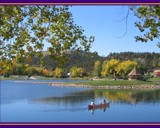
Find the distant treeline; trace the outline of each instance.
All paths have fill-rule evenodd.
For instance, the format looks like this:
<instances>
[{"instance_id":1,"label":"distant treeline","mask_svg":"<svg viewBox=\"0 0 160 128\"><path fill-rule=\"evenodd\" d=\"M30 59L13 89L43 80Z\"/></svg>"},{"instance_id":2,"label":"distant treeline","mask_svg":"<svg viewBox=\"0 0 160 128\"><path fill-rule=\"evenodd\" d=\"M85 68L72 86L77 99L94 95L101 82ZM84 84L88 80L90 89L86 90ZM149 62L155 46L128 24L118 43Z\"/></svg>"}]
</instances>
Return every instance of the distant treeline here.
<instances>
[{"instance_id":1,"label":"distant treeline","mask_svg":"<svg viewBox=\"0 0 160 128\"><path fill-rule=\"evenodd\" d=\"M94 66L94 62L98 60L103 60L104 58L94 53L89 53L82 51L78 51L80 52L74 51L73 50L71 51L66 52L64 60L65 60L63 64L61 64L60 68L66 69L64 70L67 72L69 72L72 67L81 67L83 68L85 72L89 72L93 71ZM53 59L50 55L46 52L44 53L45 55L44 60L46 61L46 65L44 67L47 69L51 70L55 70L57 66L58 68L60 64ZM32 66L36 66L39 67L40 65L40 61L38 57L33 57L31 62L26 61L26 63Z\"/></svg>"},{"instance_id":2,"label":"distant treeline","mask_svg":"<svg viewBox=\"0 0 160 128\"><path fill-rule=\"evenodd\" d=\"M126 52L122 52L120 53L111 53L104 59L108 59L109 60L114 58L115 59L121 60L122 61L127 60L136 61L141 69L142 69L146 71L158 68L160 68L160 53L151 52L153 53L147 52L142 53Z\"/></svg>"},{"instance_id":3,"label":"distant treeline","mask_svg":"<svg viewBox=\"0 0 160 128\"><path fill-rule=\"evenodd\" d=\"M44 52L44 57L43 59L45 60L46 64L45 66L41 65L41 60L36 56L33 57L28 59L26 57L25 65L20 64L13 60L13 64L9 64L2 62L0 62L0 75L8 74L12 75L29 75L29 76L37 74L37 75L50 76L60 77L65 76L70 72L70 74L71 72L73 77L82 76L108 76L106 72L111 72L108 74L121 75L126 75L131 69L132 66L132 69L134 65L134 61L136 63L135 65L139 72L143 74L148 74L146 73L151 72L155 69L160 69L160 53L151 53L147 52L143 53L125 52L119 53L110 53L108 56L104 57L98 55L98 54L81 51L77 52L78 51L70 50L72 51L67 51L65 54L65 59L64 57L63 63L60 63L51 58L48 52ZM125 69L122 70L123 66L127 68L128 65L130 68L126 69L125 74L124 71ZM118 67L112 62L117 62ZM106 70L111 70L112 68L112 72ZM100 65L98 66L95 65Z\"/></svg>"},{"instance_id":4,"label":"distant treeline","mask_svg":"<svg viewBox=\"0 0 160 128\"><path fill-rule=\"evenodd\" d=\"M151 53L147 52L143 53L125 52L117 53L111 53L107 56L106 57L102 57L96 54L92 53L87 53L82 51L78 52L74 51L71 51L66 53L66 60L64 64L63 63L62 68L66 69L68 71L73 67L81 67L87 72L92 72L94 68L94 62L98 60L102 62L103 61L107 60L116 59L122 61L130 60L138 63L138 66L141 70L146 71L158 68L160 68L160 53ZM55 60L50 57L49 54L45 54L44 60L47 62L45 68L52 70L56 69L56 68L58 65ZM31 62L25 62L33 66L40 66L40 61L38 57L34 57Z\"/></svg>"}]
</instances>

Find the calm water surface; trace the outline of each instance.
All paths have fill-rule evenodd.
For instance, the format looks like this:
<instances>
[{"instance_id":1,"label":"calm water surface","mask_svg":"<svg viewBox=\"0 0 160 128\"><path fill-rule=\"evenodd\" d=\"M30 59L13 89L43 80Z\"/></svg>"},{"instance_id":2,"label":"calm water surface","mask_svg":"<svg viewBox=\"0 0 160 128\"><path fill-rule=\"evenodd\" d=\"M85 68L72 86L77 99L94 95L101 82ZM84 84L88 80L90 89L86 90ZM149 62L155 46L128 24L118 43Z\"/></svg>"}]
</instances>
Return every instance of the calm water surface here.
<instances>
[{"instance_id":1,"label":"calm water surface","mask_svg":"<svg viewBox=\"0 0 160 128\"><path fill-rule=\"evenodd\" d=\"M16 81L12 81L6 80L8 81L0 81L0 110L1 108L0 117L0 121L3 122L64 122L160 122L160 90L141 91L123 90L107 90L93 89L81 88L63 87L49 86L46 84L38 84L16 83ZM97 109L93 111L88 110L88 104L90 104L91 100L94 100L97 105L105 98L110 104L109 108L103 109ZM59 81L63 82L67 80L54 80L54 82Z\"/></svg>"}]
</instances>

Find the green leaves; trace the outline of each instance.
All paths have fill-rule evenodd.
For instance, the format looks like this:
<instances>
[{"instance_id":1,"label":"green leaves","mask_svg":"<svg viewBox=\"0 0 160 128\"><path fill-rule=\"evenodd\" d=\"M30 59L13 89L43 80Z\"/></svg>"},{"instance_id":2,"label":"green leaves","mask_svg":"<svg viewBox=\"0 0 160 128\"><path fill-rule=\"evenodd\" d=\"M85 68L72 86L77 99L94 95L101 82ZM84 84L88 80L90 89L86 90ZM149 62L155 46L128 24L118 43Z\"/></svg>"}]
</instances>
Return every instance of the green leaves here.
<instances>
[{"instance_id":1,"label":"green leaves","mask_svg":"<svg viewBox=\"0 0 160 128\"><path fill-rule=\"evenodd\" d=\"M4 54L1 54L1 58L4 58L4 60L11 60L15 57L20 62L24 62L25 57L29 57L37 55L42 58L43 56L42 52L45 44L48 43L50 44L49 50L51 54L50 55L54 58L61 62L61 61L64 56L65 51L73 48L77 49L81 49L89 52L90 47L94 40L94 37L92 36L88 38L83 34L84 31L81 26L75 24L71 13L69 12L69 8L66 6L0 6L0 24L1 22L0 31L0 38L4 43L2 49ZM9 47L6 46L9 45Z\"/></svg>"},{"instance_id":2,"label":"green leaves","mask_svg":"<svg viewBox=\"0 0 160 128\"><path fill-rule=\"evenodd\" d=\"M143 36L135 36L136 41L147 42L149 41L147 40L153 41L155 39L159 39L160 37L160 6L156 5L154 6L137 6L139 7L133 6L130 8L139 19L140 20L136 22L135 25L143 34ZM158 45L159 47L159 44Z\"/></svg>"},{"instance_id":3,"label":"green leaves","mask_svg":"<svg viewBox=\"0 0 160 128\"><path fill-rule=\"evenodd\" d=\"M101 67L101 63L98 59L96 62L95 60L94 67L94 72L96 76L101 77L101 69L102 71Z\"/></svg>"}]
</instances>

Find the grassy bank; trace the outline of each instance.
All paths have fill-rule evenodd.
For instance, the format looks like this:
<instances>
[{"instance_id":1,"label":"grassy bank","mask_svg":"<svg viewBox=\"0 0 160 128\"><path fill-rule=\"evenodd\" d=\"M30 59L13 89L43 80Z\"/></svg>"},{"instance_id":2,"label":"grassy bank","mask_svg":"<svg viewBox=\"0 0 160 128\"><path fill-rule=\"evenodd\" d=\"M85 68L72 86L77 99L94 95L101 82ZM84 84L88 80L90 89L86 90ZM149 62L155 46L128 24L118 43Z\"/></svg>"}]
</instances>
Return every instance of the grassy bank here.
<instances>
[{"instance_id":1,"label":"grassy bank","mask_svg":"<svg viewBox=\"0 0 160 128\"><path fill-rule=\"evenodd\" d=\"M12 75L14 76L6 77L0 76L0 80L25 80L20 77L16 75Z\"/></svg>"},{"instance_id":2,"label":"grassy bank","mask_svg":"<svg viewBox=\"0 0 160 128\"><path fill-rule=\"evenodd\" d=\"M133 80L111 80L106 79L102 80L98 80L83 82L75 82L71 84L81 85L81 84L85 85L100 86L119 86L124 85L122 86L135 85L160 85L160 79L151 79L147 81Z\"/></svg>"},{"instance_id":3,"label":"grassy bank","mask_svg":"<svg viewBox=\"0 0 160 128\"><path fill-rule=\"evenodd\" d=\"M93 80L93 81L90 80L82 82L73 82L69 83L71 82L63 83L64 84L68 84L83 85L98 86L123 86L138 85L160 85L160 78L151 78L146 81L134 80L121 80L119 79L115 80L106 78L106 79ZM3 80L24 80L23 76L13 75L14 76L6 77L0 76L0 79ZM56 80L57 78L50 77L36 76L32 76L38 80ZM79 80L83 78L78 78L76 79L76 77L74 80ZM84 80L86 80L85 78Z\"/></svg>"},{"instance_id":4,"label":"grassy bank","mask_svg":"<svg viewBox=\"0 0 160 128\"><path fill-rule=\"evenodd\" d=\"M53 86L59 86L76 87L92 88L101 89L125 89L142 90L146 90L150 89L148 90L155 89L160 89L160 81L156 79L157 80L148 81L132 80L114 80L104 79L100 79L98 80L89 81L77 82L68 82L70 83L66 82L67 83L59 82L51 83L48 85Z\"/></svg>"},{"instance_id":5,"label":"grassy bank","mask_svg":"<svg viewBox=\"0 0 160 128\"><path fill-rule=\"evenodd\" d=\"M10 77L6 77L0 76L0 80L24 80L24 76L12 75ZM53 80L58 78L49 77L39 76L38 76L32 76L37 79L35 80Z\"/></svg>"},{"instance_id":6,"label":"grassy bank","mask_svg":"<svg viewBox=\"0 0 160 128\"><path fill-rule=\"evenodd\" d=\"M8 77L0 76L0 80L24 80L24 77L26 76L12 75ZM64 78L60 78L50 77L38 76L32 76L37 79L35 80L51 80L62 79L68 79ZM88 78L86 77L82 77L84 78L68 78L69 79L74 80L88 80Z\"/></svg>"}]
</instances>

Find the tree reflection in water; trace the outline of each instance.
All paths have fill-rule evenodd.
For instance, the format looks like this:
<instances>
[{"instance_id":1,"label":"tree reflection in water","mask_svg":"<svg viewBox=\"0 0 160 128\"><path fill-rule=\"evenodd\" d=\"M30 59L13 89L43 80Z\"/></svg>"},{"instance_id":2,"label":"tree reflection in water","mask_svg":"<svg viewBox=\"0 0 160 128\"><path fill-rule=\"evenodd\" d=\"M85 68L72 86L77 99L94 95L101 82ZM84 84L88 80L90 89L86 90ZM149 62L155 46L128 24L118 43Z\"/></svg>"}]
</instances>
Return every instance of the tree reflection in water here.
<instances>
[{"instance_id":1,"label":"tree reflection in water","mask_svg":"<svg viewBox=\"0 0 160 128\"><path fill-rule=\"evenodd\" d=\"M117 103L130 104L147 103L155 103L160 102L160 90L108 90L94 89L92 90L84 90L84 91L68 93L68 94L61 97L48 97L39 99L35 99L34 102L39 102L49 104L60 104L58 105L65 104L66 106L69 105L75 105L79 103L86 102L87 102L86 106L88 106L89 103L90 105L90 101L98 99L106 99L110 101L110 103Z\"/></svg>"}]
</instances>

